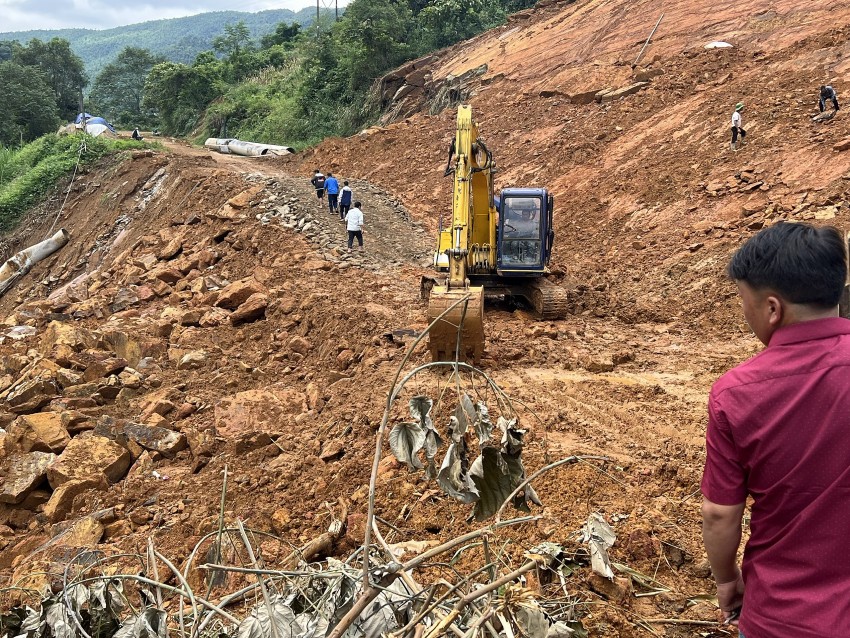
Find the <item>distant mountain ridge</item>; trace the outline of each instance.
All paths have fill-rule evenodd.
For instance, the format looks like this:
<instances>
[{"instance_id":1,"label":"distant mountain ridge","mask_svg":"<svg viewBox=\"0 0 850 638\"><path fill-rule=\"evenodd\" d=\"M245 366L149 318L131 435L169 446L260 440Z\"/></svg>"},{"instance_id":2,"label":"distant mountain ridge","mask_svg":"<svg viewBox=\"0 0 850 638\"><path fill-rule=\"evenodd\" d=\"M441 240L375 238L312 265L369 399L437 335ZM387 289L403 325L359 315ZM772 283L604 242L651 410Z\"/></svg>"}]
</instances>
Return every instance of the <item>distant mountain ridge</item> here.
<instances>
[{"instance_id":1,"label":"distant mountain ridge","mask_svg":"<svg viewBox=\"0 0 850 638\"><path fill-rule=\"evenodd\" d=\"M81 57L92 82L104 66L114 60L120 51L129 46L144 48L156 55L161 55L174 62L191 63L200 52L212 50L212 40L222 34L225 26L243 21L250 31L252 38L256 39L273 32L280 22L297 22L305 28L315 21L316 9L308 7L297 12L286 9L268 10L253 13L234 11L219 11L178 18L155 20L102 30L80 28L7 32L0 32L0 41L17 40L24 44L34 38L45 41L58 37L68 40L73 51Z\"/></svg>"}]
</instances>

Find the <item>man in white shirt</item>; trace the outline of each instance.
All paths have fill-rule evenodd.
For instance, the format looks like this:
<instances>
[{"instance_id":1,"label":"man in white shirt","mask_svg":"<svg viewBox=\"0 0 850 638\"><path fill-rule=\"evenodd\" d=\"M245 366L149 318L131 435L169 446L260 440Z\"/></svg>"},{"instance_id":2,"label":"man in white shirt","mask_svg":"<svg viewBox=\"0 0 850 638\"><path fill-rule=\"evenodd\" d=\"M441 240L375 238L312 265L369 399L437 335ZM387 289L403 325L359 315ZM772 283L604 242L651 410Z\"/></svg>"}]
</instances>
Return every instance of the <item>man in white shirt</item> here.
<instances>
[{"instance_id":1,"label":"man in white shirt","mask_svg":"<svg viewBox=\"0 0 850 638\"><path fill-rule=\"evenodd\" d=\"M730 148L734 151L738 151L737 140L739 133L740 135L742 145L746 136L746 132L742 126L742 119L741 112L744 108L744 103L740 102L736 104L732 117L732 136Z\"/></svg>"},{"instance_id":2,"label":"man in white shirt","mask_svg":"<svg viewBox=\"0 0 850 638\"><path fill-rule=\"evenodd\" d=\"M364 219L361 209L361 201L356 201L353 208L348 211L345 216L346 225L348 233L348 250L351 250L353 246L353 241L355 238L358 240L359 248L363 250L363 241L362 230Z\"/></svg>"}]
</instances>

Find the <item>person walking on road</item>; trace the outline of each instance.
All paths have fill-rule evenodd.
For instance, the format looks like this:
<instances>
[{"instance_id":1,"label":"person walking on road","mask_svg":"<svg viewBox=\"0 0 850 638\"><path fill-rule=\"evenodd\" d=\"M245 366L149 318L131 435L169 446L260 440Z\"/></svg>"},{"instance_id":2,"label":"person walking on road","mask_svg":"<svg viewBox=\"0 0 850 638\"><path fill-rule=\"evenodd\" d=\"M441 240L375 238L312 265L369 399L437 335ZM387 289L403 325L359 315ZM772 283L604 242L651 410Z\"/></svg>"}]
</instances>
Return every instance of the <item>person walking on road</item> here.
<instances>
[{"instance_id":1,"label":"person walking on road","mask_svg":"<svg viewBox=\"0 0 850 638\"><path fill-rule=\"evenodd\" d=\"M819 109L822 114L825 109L826 100L832 101L834 112L840 109L836 92L832 86L828 85L823 85L820 87L819 102Z\"/></svg>"},{"instance_id":2,"label":"person walking on road","mask_svg":"<svg viewBox=\"0 0 850 638\"><path fill-rule=\"evenodd\" d=\"M311 183L315 189L316 193L320 206L323 204L323 200L325 191L325 181L326 179L323 173L317 168L312 179L311 178Z\"/></svg>"},{"instance_id":3,"label":"person walking on road","mask_svg":"<svg viewBox=\"0 0 850 638\"><path fill-rule=\"evenodd\" d=\"M328 197L328 201L329 211L331 215L336 215L338 212L338 198L340 187L337 179L329 172L326 180L325 181L325 187Z\"/></svg>"},{"instance_id":4,"label":"person walking on road","mask_svg":"<svg viewBox=\"0 0 850 638\"><path fill-rule=\"evenodd\" d=\"M361 207L361 202L358 201L354 203L354 207L349 210L345 216L346 225L348 234L347 246L349 251L353 248L353 239L358 239L359 248L363 250L363 241L362 228L364 224L364 219Z\"/></svg>"},{"instance_id":5,"label":"person walking on road","mask_svg":"<svg viewBox=\"0 0 850 638\"><path fill-rule=\"evenodd\" d=\"M717 588L717 597L723 622L735 624L744 638L845 638L850 635L850 558L845 534L850 527L850 341L850 320L839 317L838 306L847 276L847 249L841 232L831 227L816 227L803 223L776 223L752 237L733 255L726 272L736 282L747 324L766 349L720 377L709 394L705 465L701 483L704 544ZM751 497L750 534L739 569L736 558L742 534L742 516Z\"/></svg>"},{"instance_id":6,"label":"person walking on road","mask_svg":"<svg viewBox=\"0 0 850 638\"><path fill-rule=\"evenodd\" d=\"M735 109L732 115L731 126L732 137L730 146L731 150L736 151L738 150L738 146L737 141L740 133L741 143L743 145L746 133L742 126L742 118L741 113L745 107L743 101L736 104Z\"/></svg>"},{"instance_id":7,"label":"person walking on road","mask_svg":"<svg viewBox=\"0 0 850 638\"><path fill-rule=\"evenodd\" d=\"M340 219L344 221L345 216L351 207L353 193L348 181L344 181L340 194L339 207Z\"/></svg>"}]
</instances>

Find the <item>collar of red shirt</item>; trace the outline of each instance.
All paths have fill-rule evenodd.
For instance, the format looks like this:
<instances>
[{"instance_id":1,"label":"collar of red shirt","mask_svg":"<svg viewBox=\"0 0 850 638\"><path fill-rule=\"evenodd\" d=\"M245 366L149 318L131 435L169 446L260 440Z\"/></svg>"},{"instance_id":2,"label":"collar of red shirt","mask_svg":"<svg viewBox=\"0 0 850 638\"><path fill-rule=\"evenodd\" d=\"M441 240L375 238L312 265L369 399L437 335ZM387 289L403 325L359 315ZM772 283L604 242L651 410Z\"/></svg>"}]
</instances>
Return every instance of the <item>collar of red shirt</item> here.
<instances>
[{"instance_id":1,"label":"collar of red shirt","mask_svg":"<svg viewBox=\"0 0 850 638\"><path fill-rule=\"evenodd\" d=\"M772 335L769 346L775 346L827 338L843 334L850 334L850 320L840 317L831 317L822 319L803 321L780 328Z\"/></svg>"}]
</instances>

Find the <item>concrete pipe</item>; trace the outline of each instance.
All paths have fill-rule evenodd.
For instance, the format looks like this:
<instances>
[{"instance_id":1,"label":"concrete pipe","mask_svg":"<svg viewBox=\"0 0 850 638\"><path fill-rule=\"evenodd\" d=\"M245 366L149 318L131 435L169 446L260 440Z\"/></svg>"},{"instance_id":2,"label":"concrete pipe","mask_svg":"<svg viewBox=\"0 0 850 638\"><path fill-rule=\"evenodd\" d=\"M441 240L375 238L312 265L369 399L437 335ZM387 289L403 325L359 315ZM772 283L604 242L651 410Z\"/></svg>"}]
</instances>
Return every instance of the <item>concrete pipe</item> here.
<instances>
[{"instance_id":1,"label":"concrete pipe","mask_svg":"<svg viewBox=\"0 0 850 638\"><path fill-rule=\"evenodd\" d=\"M229 143L234 140L231 138L208 138L204 144L205 148L218 151L219 153L230 154Z\"/></svg>"},{"instance_id":2,"label":"concrete pipe","mask_svg":"<svg viewBox=\"0 0 850 638\"><path fill-rule=\"evenodd\" d=\"M34 265L48 257L68 243L70 236L65 229L61 229L49 238L17 253L4 263L0 268L0 295L4 294L11 287L22 277L29 272Z\"/></svg>"},{"instance_id":3,"label":"concrete pipe","mask_svg":"<svg viewBox=\"0 0 850 638\"><path fill-rule=\"evenodd\" d=\"M207 149L216 150L222 153L253 157L268 155L284 155L294 153L294 148L285 146L257 143L228 138L208 138L204 145Z\"/></svg>"}]
</instances>

